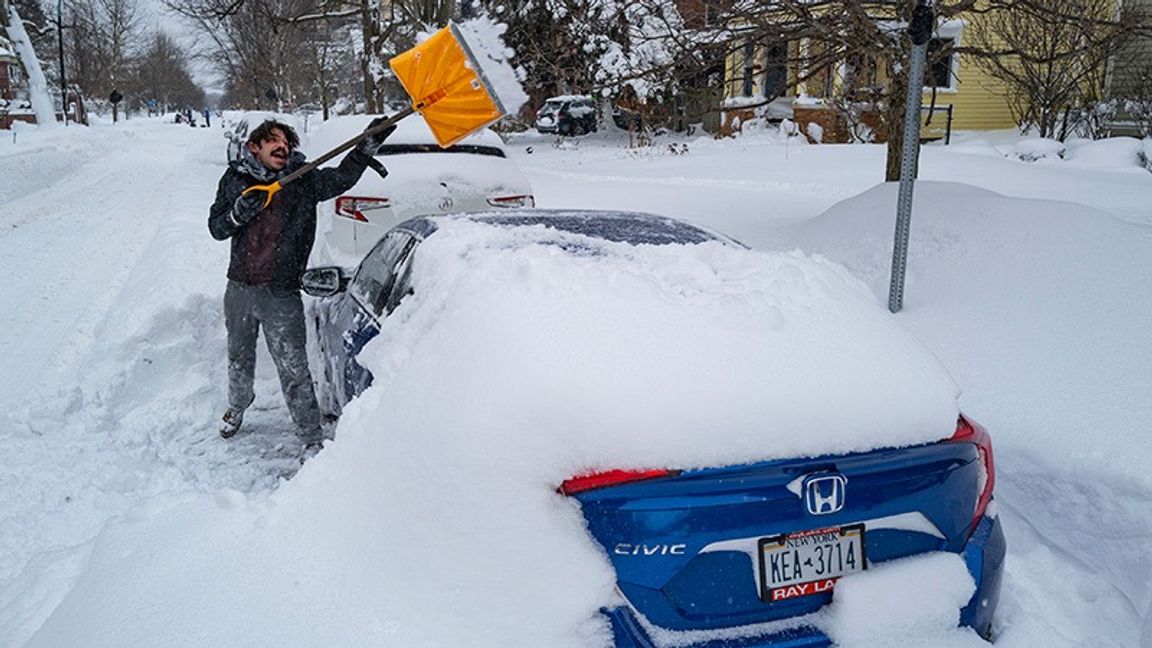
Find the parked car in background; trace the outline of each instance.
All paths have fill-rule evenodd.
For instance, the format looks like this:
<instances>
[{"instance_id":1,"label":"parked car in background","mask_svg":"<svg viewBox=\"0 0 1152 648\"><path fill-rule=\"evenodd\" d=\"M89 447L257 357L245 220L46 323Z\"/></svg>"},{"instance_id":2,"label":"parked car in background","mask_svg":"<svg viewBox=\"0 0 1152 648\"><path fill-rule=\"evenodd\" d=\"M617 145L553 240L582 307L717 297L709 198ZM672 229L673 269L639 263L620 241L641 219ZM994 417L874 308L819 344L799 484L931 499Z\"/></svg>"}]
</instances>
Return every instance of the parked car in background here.
<instances>
[{"instance_id":1,"label":"parked car in background","mask_svg":"<svg viewBox=\"0 0 1152 648\"><path fill-rule=\"evenodd\" d=\"M236 160L240 155L242 148L246 142L250 132L266 120L271 119L287 124L296 131L302 142L306 140L307 136L306 132L299 120L293 115L263 111L246 111L238 113L225 113L222 123L224 135L228 140L226 155L229 162Z\"/></svg>"},{"instance_id":2,"label":"parked car in background","mask_svg":"<svg viewBox=\"0 0 1152 648\"><path fill-rule=\"evenodd\" d=\"M536 122L536 130L541 133L554 133L565 136L574 135L581 135L597 131L597 122L595 102L591 97L583 96L558 96L547 99L542 107L537 111Z\"/></svg>"},{"instance_id":3,"label":"parked car in background","mask_svg":"<svg viewBox=\"0 0 1152 648\"><path fill-rule=\"evenodd\" d=\"M530 183L513 161L509 159L502 141L493 131L483 130L448 148L439 147L423 119L412 117L398 122L396 130L375 154L388 172L384 178L369 168L355 186L343 195L319 205L320 227L330 259L348 265L355 265L391 227L416 216L487 210L495 208L534 207L535 201ZM375 116L369 114L332 118L318 127L311 137L305 151L309 158L315 158L360 133ZM344 156L338 156L324 166L336 166Z\"/></svg>"},{"instance_id":4,"label":"parked car in background","mask_svg":"<svg viewBox=\"0 0 1152 648\"><path fill-rule=\"evenodd\" d=\"M640 465L613 466L564 480L557 490L580 505L590 537L601 546L615 573L620 603L605 610L617 648L653 648L653 633L680 633L675 645L687 648L829 646L829 637L805 621L830 602L836 581L882 563L947 552L961 557L976 589L959 613L960 622L988 638L999 595L1006 546L1000 524L991 505L995 476L990 436L963 416L951 427L922 436L933 441L911 445L899 443L896 431L880 431L875 450L826 456L800 456L679 470ZM739 244L683 222L649 215L609 212L516 210L408 220L391 229L350 274L338 267L311 268L303 276L303 290L318 298L308 304L309 328L319 351L317 379L322 406L336 412L371 383L372 377L355 358L393 312L420 289L422 273L438 272L433 263L466 264L457 274L466 276L484 254L508 256L550 245L557 253L634 263L626 245L673 246L669 254L702 243ZM465 254L414 264L423 244L459 218L485 226L483 230L456 228L452 236L474 236L479 242ZM607 270L604 285L618 279L618 270ZM587 304L586 288L572 297ZM409 312L404 321L418 320Z\"/></svg>"}]
</instances>

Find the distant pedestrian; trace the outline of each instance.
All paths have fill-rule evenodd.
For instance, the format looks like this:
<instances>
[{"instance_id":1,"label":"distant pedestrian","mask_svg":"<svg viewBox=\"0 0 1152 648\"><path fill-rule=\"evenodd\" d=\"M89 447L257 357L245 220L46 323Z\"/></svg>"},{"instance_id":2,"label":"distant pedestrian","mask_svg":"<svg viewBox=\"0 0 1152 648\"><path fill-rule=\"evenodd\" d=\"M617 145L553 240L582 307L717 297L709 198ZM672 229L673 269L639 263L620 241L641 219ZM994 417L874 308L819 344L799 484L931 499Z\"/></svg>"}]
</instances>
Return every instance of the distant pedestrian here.
<instances>
[{"instance_id":1,"label":"distant pedestrian","mask_svg":"<svg viewBox=\"0 0 1152 648\"><path fill-rule=\"evenodd\" d=\"M203 110L204 126L209 128L211 127L210 120L210 111L207 107Z\"/></svg>"},{"instance_id":2,"label":"distant pedestrian","mask_svg":"<svg viewBox=\"0 0 1152 648\"><path fill-rule=\"evenodd\" d=\"M231 254L224 303L228 356L228 406L218 433L225 438L233 436L241 425L244 412L252 403L258 329L262 329L270 353L276 365L284 397L303 445L308 448L318 447L322 440L321 418L305 351L305 322L299 284L315 239L317 204L340 195L354 186L367 166L374 163L371 155L396 127L369 136L348 153L338 167L312 170L273 195L266 205L267 192L257 189L244 194L249 187L274 182L305 165L305 156L296 150L300 141L291 126L269 119L251 132L244 148L222 176L208 222L211 235L218 240L231 239ZM369 127L379 124L383 117L372 122Z\"/></svg>"}]
</instances>

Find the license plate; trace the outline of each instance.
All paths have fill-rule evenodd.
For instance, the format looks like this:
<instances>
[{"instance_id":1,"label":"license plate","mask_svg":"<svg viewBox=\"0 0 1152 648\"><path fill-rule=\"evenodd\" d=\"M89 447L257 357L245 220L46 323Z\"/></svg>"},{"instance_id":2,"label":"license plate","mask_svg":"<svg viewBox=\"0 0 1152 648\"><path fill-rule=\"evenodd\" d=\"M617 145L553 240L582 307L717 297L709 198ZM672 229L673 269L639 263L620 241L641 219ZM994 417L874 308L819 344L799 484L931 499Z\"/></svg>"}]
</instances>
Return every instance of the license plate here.
<instances>
[{"instance_id":1,"label":"license plate","mask_svg":"<svg viewBox=\"0 0 1152 648\"><path fill-rule=\"evenodd\" d=\"M779 601L831 591L836 580L842 576L866 569L864 537L864 524L832 527L764 538L760 540L761 599L767 602Z\"/></svg>"}]
</instances>

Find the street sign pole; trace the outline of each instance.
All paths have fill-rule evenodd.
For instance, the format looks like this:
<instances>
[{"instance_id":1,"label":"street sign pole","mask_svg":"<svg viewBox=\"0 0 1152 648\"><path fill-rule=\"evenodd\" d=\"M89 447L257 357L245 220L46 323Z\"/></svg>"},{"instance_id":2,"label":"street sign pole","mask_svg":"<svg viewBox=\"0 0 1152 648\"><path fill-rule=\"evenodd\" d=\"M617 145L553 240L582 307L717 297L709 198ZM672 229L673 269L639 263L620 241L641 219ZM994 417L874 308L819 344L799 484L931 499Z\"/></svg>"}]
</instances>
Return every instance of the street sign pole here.
<instances>
[{"instance_id":1,"label":"street sign pole","mask_svg":"<svg viewBox=\"0 0 1152 648\"><path fill-rule=\"evenodd\" d=\"M917 0L909 26L909 35L913 44L909 69L907 98L901 159L901 171L889 298L889 311L896 314L902 309L912 206L920 135L920 121L922 105L923 83L928 45L934 28L934 16L930 0Z\"/></svg>"}]
</instances>

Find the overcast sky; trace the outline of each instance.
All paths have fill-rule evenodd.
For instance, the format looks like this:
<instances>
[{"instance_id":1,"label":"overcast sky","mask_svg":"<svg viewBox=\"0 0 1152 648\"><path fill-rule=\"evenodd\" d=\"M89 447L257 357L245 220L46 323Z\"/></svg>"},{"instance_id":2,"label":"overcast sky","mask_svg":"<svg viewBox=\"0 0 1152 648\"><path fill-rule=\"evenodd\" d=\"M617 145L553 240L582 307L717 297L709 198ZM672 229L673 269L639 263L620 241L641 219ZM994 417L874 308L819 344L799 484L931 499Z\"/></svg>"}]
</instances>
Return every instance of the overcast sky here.
<instances>
[{"instance_id":1,"label":"overcast sky","mask_svg":"<svg viewBox=\"0 0 1152 648\"><path fill-rule=\"evenodd\" d=\"M176 39L188 54L196 52L203 53L206 46L211 45L211 41L205 38L183 18L167 8L162 0L137 0L141 9L147 16L143 22L147 29L154 25ZM210 94L218 94L223 92L223 83L216 73L207 63L196 57L190 57L189 68L194 80Z\"/></svg>"}]
</instances>

